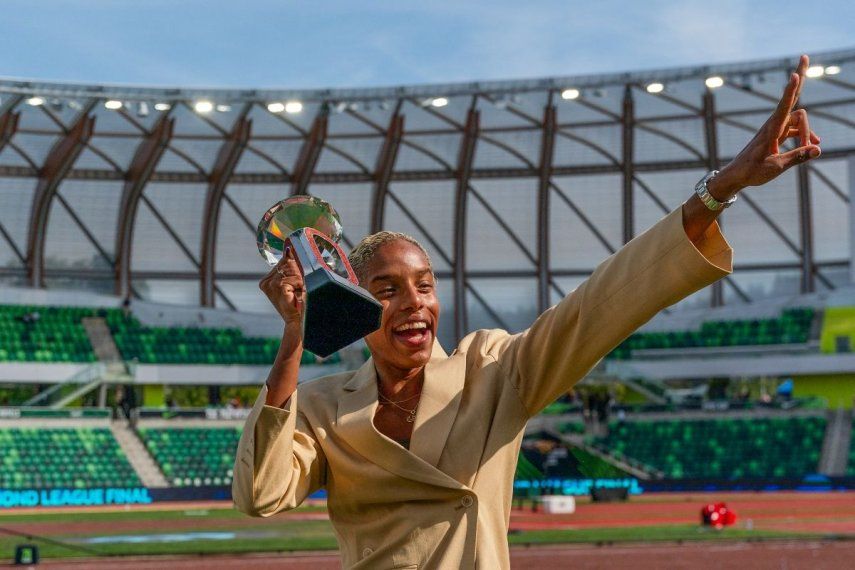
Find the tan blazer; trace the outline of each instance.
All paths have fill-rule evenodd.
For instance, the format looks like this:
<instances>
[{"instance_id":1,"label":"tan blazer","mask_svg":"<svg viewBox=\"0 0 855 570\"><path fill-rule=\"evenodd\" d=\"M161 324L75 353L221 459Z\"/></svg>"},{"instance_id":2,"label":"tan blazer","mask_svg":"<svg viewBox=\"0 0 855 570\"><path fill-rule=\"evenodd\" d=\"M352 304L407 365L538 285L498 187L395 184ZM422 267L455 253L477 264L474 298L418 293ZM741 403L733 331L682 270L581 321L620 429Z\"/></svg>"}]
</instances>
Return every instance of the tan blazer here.
<instances>
[{"instance_id":1,"label":"tan blazer","mask_svg":"<svg viewBox=\"0 0 855 570\"><path fill-rule=\"evenodd\" d=\"M514 474L525 423L584 376L605 354L657 312L731 272L732 252L716 225L694 244L686 237L679 208L603 262L585 283L540 316L528 330L514 336L502 330L480 330L467 335L449 357L437 343L428 365L409 450L379 433L372 423L378 400L375 370L372 359L359 369L301 384L284 409L264 405L265 391L261 393L249 417L238 447L234 470L233 496L236 507L247 514L263 517L298 506L310 493L326 488L330 518L336 532L344 568L509 568L507 537Z\"/></svg>"}]
</instances>

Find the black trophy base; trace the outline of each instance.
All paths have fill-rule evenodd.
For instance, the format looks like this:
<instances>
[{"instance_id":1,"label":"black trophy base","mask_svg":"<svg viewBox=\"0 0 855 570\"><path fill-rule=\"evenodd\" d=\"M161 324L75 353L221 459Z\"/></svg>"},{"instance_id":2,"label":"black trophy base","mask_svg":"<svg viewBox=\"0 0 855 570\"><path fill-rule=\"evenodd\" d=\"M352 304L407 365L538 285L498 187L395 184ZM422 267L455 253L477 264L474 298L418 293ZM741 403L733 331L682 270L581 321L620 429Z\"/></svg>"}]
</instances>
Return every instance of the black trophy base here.
<instances>
[{"instance_id":1,"label":"black trophy base","mask_svg":"<svg viewBox=\"0 0 855 570\"><path fill-rule=\"evenodd\" d=\"M321 357L326 357L380 328L382 313L382 305L363 289L329 271L317 270L305 276L307 296L303 327L304 333L303 345L305 349Z\"/></svg>"}]
</instances>

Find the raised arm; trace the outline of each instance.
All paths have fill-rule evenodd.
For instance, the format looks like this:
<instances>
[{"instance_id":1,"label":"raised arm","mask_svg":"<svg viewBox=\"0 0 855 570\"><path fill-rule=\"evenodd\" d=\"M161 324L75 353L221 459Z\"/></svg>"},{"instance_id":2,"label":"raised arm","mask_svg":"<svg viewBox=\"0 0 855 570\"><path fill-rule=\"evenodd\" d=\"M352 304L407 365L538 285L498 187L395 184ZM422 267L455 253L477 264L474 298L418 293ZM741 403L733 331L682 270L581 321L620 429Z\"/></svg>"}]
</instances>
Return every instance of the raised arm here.
<instances>
[{"instance_id":1,"label":"raised arm","mask_svg":"<svg viewBox=\"0 0 855 570\"><path fill-rule=\"evenodd\" d=\"M324 455L305 416L298 411L297 379L303 350L302 339L302 314L305 296L303 278L292 252L288 251L281 261L260 283L261 290L266 294L286 323L281 344L265 385L261 392L245 425L235 459L232 491L234 503L239 511L255 516L268 516L280 511L296 507L309 495L323 486L326 467Z\"/></svg>"},{"instance_id":2,"label":"raised arm","mask_svg":"<svg viewBox=\"0 0 855 570\"><path fill-rule=\"evenodd\" d=\"M604 356L631 333L663 309L729 273L732 268L732 251L720 232L716 220L723 209L711 209L695 193L684 204L646 232L631 241L601 264L587 280L558 304L542 314L529 329L515 336L495 336L487 351L495 357L514 385L529 415L533 416L578 381ZM709 194L719 202L725 202L746 187L765 184L792 166L820 156L819 138L809 130L807 114L803 109L793 110L799 96L809 62L807 56L802 56L796 73L792 74L776 110L739 155L707 183ZM789 138L799 139L797 148L782 153L780 147Z\"/></svg>"}]
</instances>

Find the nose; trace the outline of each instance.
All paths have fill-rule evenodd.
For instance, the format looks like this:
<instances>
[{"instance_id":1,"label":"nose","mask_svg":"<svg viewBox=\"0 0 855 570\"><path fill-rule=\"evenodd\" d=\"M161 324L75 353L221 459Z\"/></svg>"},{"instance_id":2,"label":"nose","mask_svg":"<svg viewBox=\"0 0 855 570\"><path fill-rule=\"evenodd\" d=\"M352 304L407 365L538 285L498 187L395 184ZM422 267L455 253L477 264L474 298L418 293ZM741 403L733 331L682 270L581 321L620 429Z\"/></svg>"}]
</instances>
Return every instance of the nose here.
<instances>
[{"instance_id":1,"label":"nose","mask_svg":"<svg viewBox=\"0 0 855 570\"><path fill-rule=\"evenodd\" d=\"M403 294L402 304L402 308L406 310L415 311L420 309L423 307L424 303L423 297L417 286L413 285L409 285L405 290Z\"/></svg>"}]
</instances>

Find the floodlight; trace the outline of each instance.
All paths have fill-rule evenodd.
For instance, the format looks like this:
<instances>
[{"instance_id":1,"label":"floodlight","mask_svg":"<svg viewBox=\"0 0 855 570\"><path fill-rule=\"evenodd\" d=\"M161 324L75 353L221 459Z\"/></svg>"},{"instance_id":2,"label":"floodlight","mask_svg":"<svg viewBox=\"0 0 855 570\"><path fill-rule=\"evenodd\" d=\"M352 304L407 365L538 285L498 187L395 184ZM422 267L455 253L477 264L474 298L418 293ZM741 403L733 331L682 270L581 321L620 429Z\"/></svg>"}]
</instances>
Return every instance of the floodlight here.
<instances>
[{"instance_id":1,"label":"floodlight","mask_svg":"<svg viewBox=\"0 0 855 570\"><path fill-rule=\"evenodd\" d=\"M577 99L580 95L580 90L573 88L569 88L562 91L561 95L562 99L569 100L573 100Z\"/></svg>"},{"instance_id":2,"label":"floodlight","mask_svg":"<svg viewBox=\"0 0 855 570\"><path fill-rule=\"evenodd\" d=\"M123 103L121 101L117 100L107 100L104 104L105 108L112 110L118 110L122 108L123 107Z\"/></svg>"},{"instance_id":3,"label":"floodlight","mask_svg":"<svg viewBox=\"0 0 855 570\"><path fill-rule=\"evenodd\" d=\"M284 107L285 112L292 114L300 113L303 108L303 104L298 101L288 101Z\"/></svg>"},{"instance_id":4,"label":"floodlight","mask_svg":"<svg viewBox=\"0 0 855 570\"><path fill-rule=\"evenodd\" d=\"M282 113L285 109L285 104L278 102L268 103L267 107L268 111L272 113Z\"/></svg>"},{"instance_id":5,"label":"floodlight","mask_svg":"<svg viewBox=\"0 0 855 570\"><path fill-rule=\"evenodd\" d=\"M32 106L38 106L43 105L45 101L44 98L38 96L34 96L27 99L27 103Z\"/></svg>"},{"instance_id":6,"label":"floodlight","mask_svg":"<svg viewBox=\"0 0 855 570\"><path fill-rule=\"evenodd\" d=\"M197 113L205 114L211 112L214 108L213 103L207 100L200 100L195 103L194 108Z\"/></svg>"},{"instance_id":7,"label":"floodlight","mask_svg":"<svg viewBox=\"0 0 855 570\"><path fill-rule=\"evenodd\" d=\"M841 70L840 66L835 65L831 65L826 67L825 67L824 71L825 75L835 75L840 74Z\"/></svg>"},{"instance_id":8,"label":"floodlight","mask_svg":"<svg viewBox=\"0 0 855 570\"><path fill-rule=\"evenodd\" d=\"M149 103L142 101L138 103L137 110L137 115L142 118L143 117L147 117L149 114Z\"/></svg>"},{"instance_id":9,"label":"floodlight","mask_svg":"<svg viewBox=\"0 0 855 570\"><path fill-rule=\"evenodd\" d=\"M438 98L434 98L431 102L431 106L439 108L439 107L443 107L447 105L448 103L448 99L444 97L436 97Z\"/></svg>"},{"instance_id":10,"label":"floodlight","mask_svg":"<svg viewBox=\"0 0 855 570\"><path fill-rule=\"evenodd\" d=\"M171 109L171 105L169 103L159 102L154 105L155 110L160 111L167 111Z\"/></svg>"},{"instance_id":11,"label":"floodlight","mask_svg":"<svg viewBox=\"0 0 855 570\"><path fill-rule=\"evenodd\" d=\"M824 66L816 65L816 66L812 66L807 69L805 75L809 78L817 78L823 76L825 72Z\"/></svg>"},{"instance_id":12,"label":"floodlight","mask_svg":"<svg viewBox=\"0 0 855 570\"><path fill-rule=\"evenodd\" d=\"M705 79L705 84L708 88L712 89L720 87L724 85L724 79L719 76L712 76Z\"/></svg>"},{"instance_id":13,"label":"floodlight","mask_svg":"<svg viewBox=\"0 0 855 570\"><path fill-rule=\"evenodd\" d=\"M216 110L223 113L230 112L232 108L231 105L223 104L220 104L216 105Z\"/></svg>"},{"instance_id":14,"label":"floodlight","mask_svg":"<svg viewBox=\"0 0 855 570\"><path fill-rule=\"evenodd\" d=\"M657 82L647 84L646 88L647 92L652 94L661 93L664 89L664 84Z\"/></svg>"}]
</instances>

